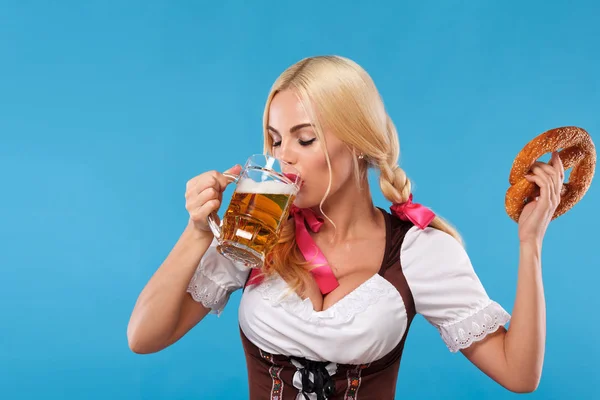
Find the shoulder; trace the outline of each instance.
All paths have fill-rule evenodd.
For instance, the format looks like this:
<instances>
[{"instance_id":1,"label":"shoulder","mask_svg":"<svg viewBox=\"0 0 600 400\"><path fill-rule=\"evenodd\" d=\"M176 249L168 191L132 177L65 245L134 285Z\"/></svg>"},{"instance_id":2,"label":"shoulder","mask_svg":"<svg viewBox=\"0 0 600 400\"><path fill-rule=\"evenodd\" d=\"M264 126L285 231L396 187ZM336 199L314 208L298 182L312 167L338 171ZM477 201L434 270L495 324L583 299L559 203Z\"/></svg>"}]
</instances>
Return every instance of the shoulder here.
<instances>
[{"instance_id":1,"label":"shoulder","mask_svg":"<svg viewBox=\"0 0 600 400\"><path fill-rule=\"evenodd\" d=\"M428 227L421 229L410 222L402 220L393 214L386 211L389 236L387 245L391 264L400 258L401 265L403 270L413 267L417 264L426 264L437 263L440 259L453 260L468 258L467 254L463 246L459 241L449 234L441 230L432 227Z\"/></svg>"},{"instance_id":2,"label":"shoulder","mask_svg":"<svg viewBox=\"0 0 600 400\"><path fill-rule=\"evenodd\" d=\"M421 261L446 261L441 264L447 264L452 261L458 261L468 257L466 250L458 240L449 234L441 230L432 227L428 227L421 229L413 225L406 233L402 245L401 258L410 261L420 260Z\"/></svg>"},{"instance_id":3,"label":"shoulder","mask_svg":"<svg viewBox=\"0 0 600 400\"><path fill-rule=\"evenodd\" d=\"M485 291L478 277L467 252L461 243L448 233L431 227L421 229L414 227L407 232L400 254L400 263L408 284L412 290L416 300L425 293L432 294L436 293L440 301L451 294L467 297L472 293L482 300L485 295Z\"/></svg>"},{"instance_id":4,"label":"shoulder","mask_svg":"<svg viewBox=\"0 0 600 400\"><path fill-rule=\"evenodd\" d=\"M481 339L509 321L511 317L502 306L491 299L475 271L467 251L461 243L448 233L432 227L423 229L413 226L405 234L400 255L400 263L409 288L413 296L416 311L439 330L442 338L450 350L454 352L467 347L474 341Z\"/></svg>"},{"instance_id":5,"label":"shoulder","mask_svg":"<svg viewBox=\"0 0 600 400\"><path fill-rule=\"evenodd\" d=\"M470 302L482 304L488 301L486 292L473 266L470 258L462 244L450 234L432 227L421 229L414 227L407 232L400 255L400 261L403 272L417 304L422 306L426 303L432 304L436 303L441 306L450 304L454 302Z\"/></svg>"}]
</instances>

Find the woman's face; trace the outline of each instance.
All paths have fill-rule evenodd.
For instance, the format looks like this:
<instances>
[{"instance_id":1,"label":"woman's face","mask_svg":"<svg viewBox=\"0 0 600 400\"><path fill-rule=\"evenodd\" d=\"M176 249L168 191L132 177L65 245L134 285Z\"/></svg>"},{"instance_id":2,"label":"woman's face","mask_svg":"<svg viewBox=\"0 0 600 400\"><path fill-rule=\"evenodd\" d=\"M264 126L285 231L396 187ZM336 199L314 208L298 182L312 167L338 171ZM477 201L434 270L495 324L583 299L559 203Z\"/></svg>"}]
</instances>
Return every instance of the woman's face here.
<instances>
[{"instance_id":1,"label":"woman's face","mask_svg":"<svg viewBox=\"0 0 600 400\"><path fill-rule=\"evenodd\" d=\"M317 137L312 123L301 102L292 90L286 90L276 94L270 105L269 111L268 132L273 141L272 154L277 158L289 164L298 171L302 180L302 187L295 200L295 205L301 208L308 208L318 206L325 195L329 184L329 170L325 154ZM326 123L324 136L331 163L332 176L331 187L328 198L332 197L347 185L354 185L353 176L353 155L347 146L326 128Z\"/></svg>"}]
</instances>

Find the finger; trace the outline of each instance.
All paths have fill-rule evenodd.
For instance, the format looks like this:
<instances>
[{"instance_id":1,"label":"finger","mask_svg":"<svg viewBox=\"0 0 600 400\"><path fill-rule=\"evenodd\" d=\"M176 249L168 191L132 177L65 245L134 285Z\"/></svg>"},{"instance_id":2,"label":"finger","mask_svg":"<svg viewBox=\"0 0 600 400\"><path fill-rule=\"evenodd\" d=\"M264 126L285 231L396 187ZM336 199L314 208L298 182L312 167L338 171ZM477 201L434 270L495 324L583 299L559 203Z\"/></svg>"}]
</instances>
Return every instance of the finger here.
<instances>
[{"instance_id":1,"label":"finger","mask_svg":"<svg viewBox=\"0 0 600 400\"><path fill-rule=\"evenodd\" d=\"M205 204L213 200L217 200L221 201L221 192L217 191L214 187L209 187L204 190L200 193L196 195L186 201L186 209L191 212L191 211L196 210L200 208Z\"/></svg>"},{"instance_id":2,"label":"finger","mask_svg":"<svg viewBox=\"0 0 600 400\"><path fill-rule=\"evenodd\" d=\"M200 194L201 192L210 187L220 190L220 184L218 179L219 171L209 171L204 173L193 179L193 183L191 187L187 189L186 197L194 197Z\"/></svg>"},{"instance_id":3,"label":"finger","mask_svg":"<svg viewBox=\"0 0 600 400\"><path fill-rule=\"evenodd\" d=\"M241 173L242 167L239 165L235 165L227 170L222 174L218 174L217 178L219 182L221 191L224 191L228 184L232 183L232 179L228 177L223 174L228 174L232 175L237 176Z\"/></svg>"},{"instance_id":4,"label":"finger","mask_svg":"<svg viewBox=\"0 0 600 400\"><path fill-rule=\"evenodd\" d=\"M531 169L534 174L543 177L543 179L548 181L549 187L552 192L551 197L560 192L560 184L558 178L557 170L553 167L545 163L535 162Z\"/></svg>"},{"instance_id":5,"label":"finger","mask_svg":"<svg viewBox=\"0 0 600 400\"><path fill-rule=\"evenodd\" d=\"M556 172L553 168L552 175L548 174L545 175L545 179L547 180L547 188L549 196L549 204L552 209L554 209L557 207L560 200L560 194L562 185L558 179L558 177Z\"/></svg>"},{"instance_id":6,"label":"finger","mask_svg":"<svg viewBox=\"0 0 600 400\"><path fill-rule=\"evenodd\" d=\"M524 202L526 204L538 199L540 194L540 189L536 184L535 187L533 191L526 197Z\"/></svg>"},{"instance_id":7,"label":"finger","mask_svg":"<svg viewBox=\"0 0 600 400\"><path fill-rule=\"evenodd\" d=\"M555 175L557 173L557 169L554 167L546 163L540 162L535 162L530 169L532 173L533 172L537 171L535 170L540 170L547 174L551 176Z\"/></svg>"},{"instance_id":8,"label":"finger","mask_svg":"<svg viewBox=\"0 0 600 400\"><path fill-rule=\"evenodd\" d=\"M215 171L210 171L201 175L199 180L197 181L195 189L198 194L203 190L208 187L212 187L221 192L225 190L225 188L230 182L229 178L225 177L221 172Z\"/></svg>"},{"instance_id":9,"label":"finger","mask_svg":"<svg viewBox=\"0 0 600 400\"><path fill-rule=\"evenodd\" d=\"M211 200L217 199L220 200L221 198L221 192L214 187L208 187L200 193L198 195L192 202L192 206L199 207Z\"/></svg>"},{"instance_id":10,"label":"finger","mask_svg":"<svg viewBox=\"0 0 600 400\"><path fill-rule=\"evenodd\" d=\"M186 192L189 191L195 190L195 193L199 193L207 187L212 186L221 191L231 182L231 179L225 176L221 173L213 170L200 174L189 180L186 184ZM240 165L236 165L224 172L233 175L239 175L242 168Z\"/></svg>"},{"instance_id":11,"label":"finger","mask_svg":"<svg viewBox=\"0 0 600 400\"><path fill-rule=\"evenodd\" d=\"M195 190L186 192L186 210L190 211L199 207L208 201L221 198L221 192L217 190L214 186L209 186L203 190L198 193L195 192Z\"/></svg>"},{"instance_id":12,"label":"finger","mask_svg":"<svg viewBox=\"0 0 600 400\"><path fill-rule=\"evenodd\" d=\"M557 172L556 181L556 188L558 191L558 196L560 200L564 186L565 180L565 173L564 166L560 157L558 153L554 152L553 154L553 158L551 161L551 165L555 168Z\"/></svg>"},{"instance_id":13,"label":"finger","mask_svg":"<svg viewBox=\"0 0 600 400\"><path fill-rule=\"evenodd\" d=\"M552 157L550 164L556 169L559 174L560 180L564 181L565 172L564 165L562 161L562 160L557 152L553 152Z\"/></svg>"},{"instance_id":14,"label":"finger","mask_svg":"<svg viewBox=\"0 0 600 400\"><path fill-rule=\"evenodd\" d=\"M198 221L202 220L207 218L210 213L219 209L221 202L217 199L213 199L205 203L201 206L194 209L190 212L190 216L193 220Z\"/></svg>"},{"instance_id":15,"label":"finger","mask_svg":"<svg viewBox=\"0 0 600 400\"><path fill-rule=\"evenodd\" d=\"M197 186L199 180L201 180L202 176L203 175L198 175L190 179L186 182L186 192L190 191Z\"/></svg>"},{"instance_id":16,"label":"finger","mask_svg":"<svg viewBox=\"0 0 600 400\"><path fill-rule=\"evenodd\" d=\"M536 199L544 209L549 209L552 203L551 196L552 191L551 188L551 184L546 177L534 174L535 175L526 175L525 177L528 181L536 184L539 188L539 195L537 199Z\"/></svg>"},{"instance_id":17,"label":"finger","mask_svg":"<svg viewBox=\"0 0 600 400\"><path fill-rule=\"evenodd\" d=\"M218 185L217 177L219 173L218 171L208 171L194 177L187 182L186 187L186 192L192 192L198 194L207 187L212 186Z\"/></svg>"},{"instance_id":18,"label":"finger","mask_svg":"<svg viewBox=\"0 0 600 400\"><path fill-rule=\"evenodd\" d=\"M561 159L558 153L554 151L553 155L553 159L551 161L551 165L556 169L555 182L555 188L557 195L558 201L560 202L564 185L565 175L564 167Z\"/></svg>"},{"instance_id":19,"label":"finger","mask_svg":"<svg viewBox=\"0 0 600 400\"><path fill-rule=\"evenodd\" d=\"M229 173L234 175L238 175L241 173L242 167L238 164L235 165L229 169L224 172Z\"/></svg>"},{"instance_id":20,"label":"finger","mask_svg":"<svg viewBox=\"0 0 600 400\"><path fill-rule=\"evenodd\" d=\"M560 162L560 158L556 152L553 152L551 160L548 164L536 162L532 168L536 172L541 174L545 174L547 178L551 180L551 205L554 207L558 206L559 201L560 203L563 182L564 178L564 170L561 174L561 169L556 167L556 162Z\"/></svg>"}]
</instances>

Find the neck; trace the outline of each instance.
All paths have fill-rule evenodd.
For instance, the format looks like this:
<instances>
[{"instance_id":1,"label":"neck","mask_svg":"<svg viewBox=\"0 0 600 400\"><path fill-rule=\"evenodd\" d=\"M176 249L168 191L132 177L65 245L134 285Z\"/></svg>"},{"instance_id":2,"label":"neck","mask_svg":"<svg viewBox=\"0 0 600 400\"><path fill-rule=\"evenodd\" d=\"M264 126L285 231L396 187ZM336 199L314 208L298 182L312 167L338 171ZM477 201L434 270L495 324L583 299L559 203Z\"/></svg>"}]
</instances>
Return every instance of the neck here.
<instances>
[{"instance_id":1,"label":"neck","mask_svg":"<svg viewBox=\"0 0 600 400\"><path fill-rule=\"evenodd\" d=\"M362 182L360 190L356 185L345 185L348 189L338 191L334 196L328 197L323 205L322 212L318 206L312 209L319 214L323 214L324 224L319 232L329 243L334 244L339 242L362 238L364 237L366 232L373 232L371 228L377 228L382 222L382 217L381 212L373 205L368 183L366 180ZM336 225L334 226L331 221Z\"/></svg>"}]
</instances>

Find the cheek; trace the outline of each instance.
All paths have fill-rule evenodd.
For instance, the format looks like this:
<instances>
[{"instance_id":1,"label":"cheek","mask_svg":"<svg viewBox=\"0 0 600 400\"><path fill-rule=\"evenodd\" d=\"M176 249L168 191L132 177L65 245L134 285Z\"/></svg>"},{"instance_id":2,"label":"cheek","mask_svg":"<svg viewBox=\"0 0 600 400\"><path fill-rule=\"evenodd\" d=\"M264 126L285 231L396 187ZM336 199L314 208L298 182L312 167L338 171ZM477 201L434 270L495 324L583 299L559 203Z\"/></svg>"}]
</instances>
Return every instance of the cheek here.
<instances>
[{"instance_id":1,"label":"cheek","mask_svg":"<svg viewBox=\"0 0 600 400\"><path fill-rule=\"evenodd\" d=\"M335 186L339 186L344 184L352 177L353 167L352 157L344 146L338 146L335 150L330 153L330 159L332 163L333 179L335 180L332 182Z\"/></svg>"},{"instance_id":2,"label":"cheek","mask_svg":"<svg viewBox=\"0 0 600 400\"><path fill-rule=\"evenodd\" d=\"M327 189L330 177L329 172L329 166L325 155L319 147L318 151L302 159L302 162L304 167L306 180L311 184L309 186L311 194L318 195L323 195ZM353 177L352 168L353 168L351 156L348 155L344 148L334 148L329 150L329 156L331 164L331 190L335 191Z\"/></svg>"},{"instance_id":3,"label":"cheek","mask_svg":"<svg viewBox=\"0 0 600 400\"><path fill-rule=\"evenodd\" d=\"M325 155L320 147L315 146L311 146L310 151L306 151L300 158L299 164L304 172L306 179L314 180L320 177L324 174L328 174L329 169Z\"/></svg>"}]
</instances>

